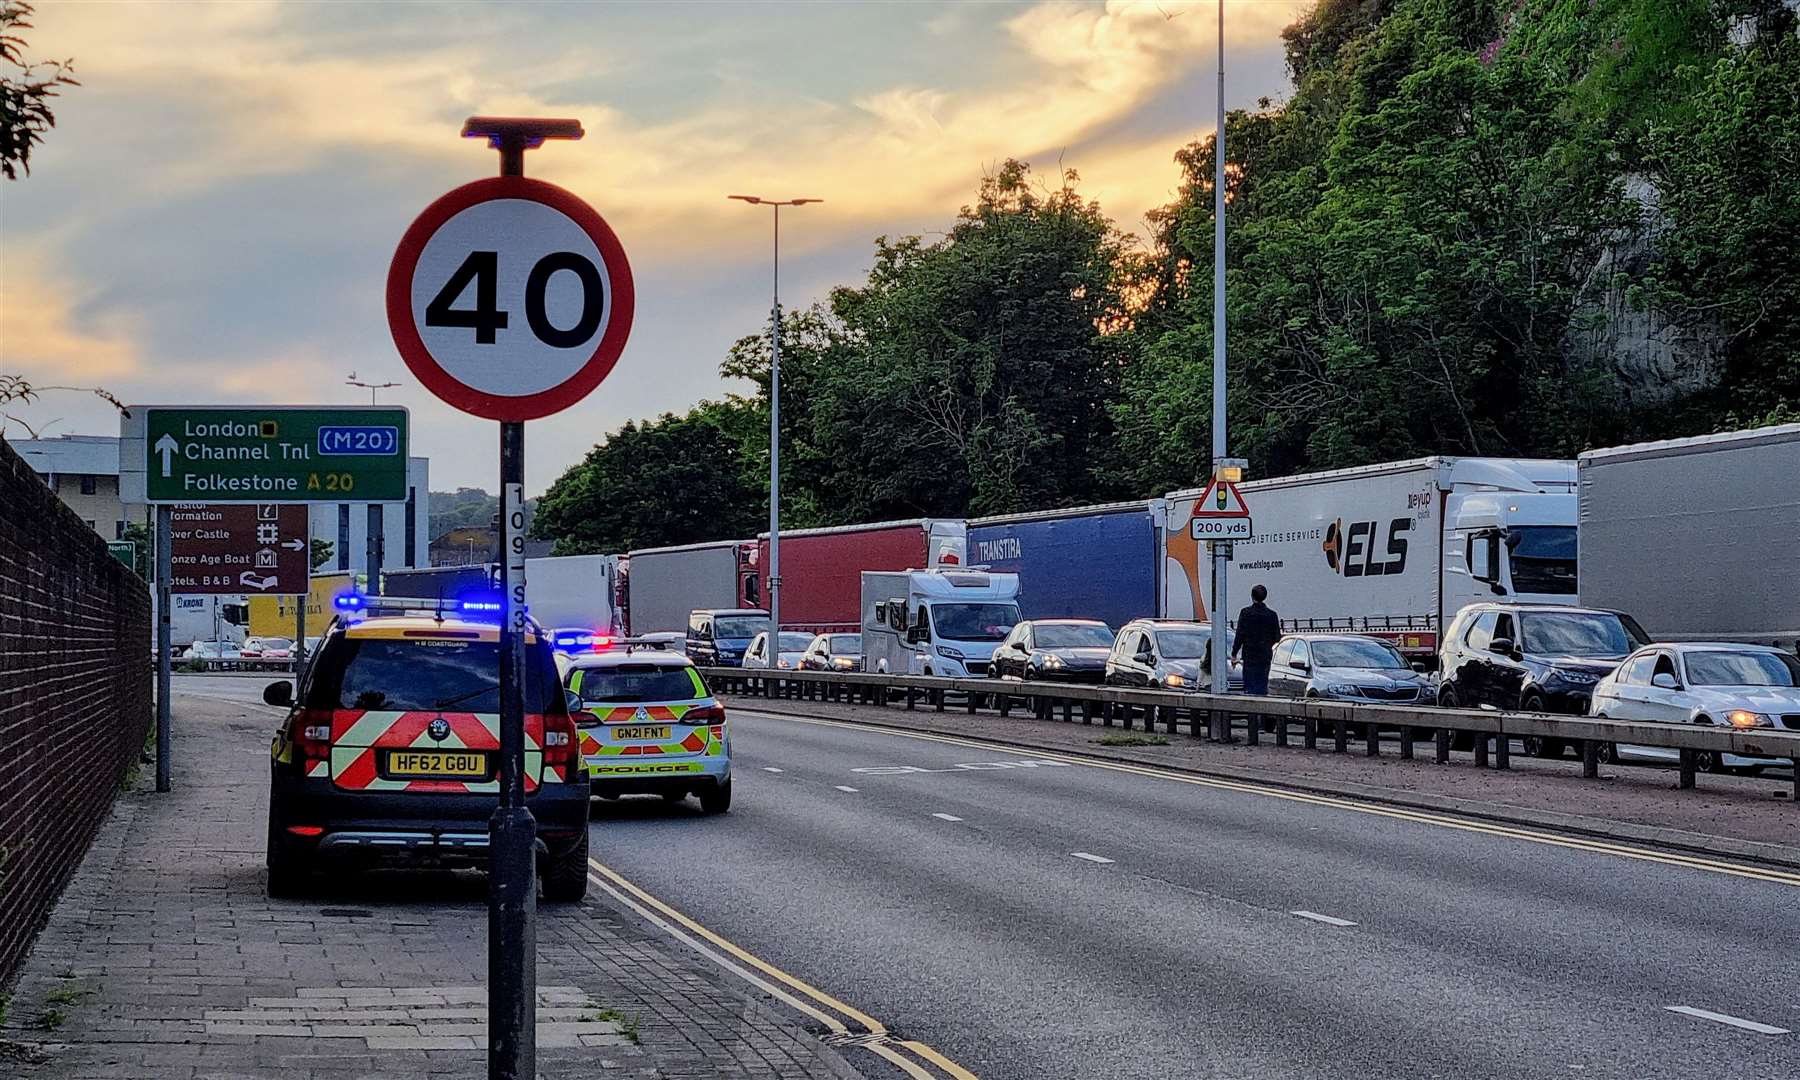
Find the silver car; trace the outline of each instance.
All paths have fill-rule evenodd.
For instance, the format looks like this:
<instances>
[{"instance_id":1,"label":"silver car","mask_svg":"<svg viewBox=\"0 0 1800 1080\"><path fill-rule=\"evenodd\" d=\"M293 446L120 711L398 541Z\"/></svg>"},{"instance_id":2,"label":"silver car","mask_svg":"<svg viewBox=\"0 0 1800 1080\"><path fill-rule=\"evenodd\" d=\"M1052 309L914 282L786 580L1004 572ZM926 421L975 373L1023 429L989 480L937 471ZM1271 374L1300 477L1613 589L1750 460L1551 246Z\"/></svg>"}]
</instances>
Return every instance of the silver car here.
<instances>
[{"instance_id":1,"label":"silver car","mask_svg":"<svg viewBox=\"0 0 1800 1080\"><path fill-rule=\"evenodd\" d=\"M1597 682L1590 704L1590 715L1612 719L1707 724L1748 730L1762 728L1800 731L1800 658L1771 647L1731 643L1688 642L1648 645L1629 655L1614 672ZM1787 763L1782 759L1700 752L1695 765L1705 771L1750 770ZM1613 760L1677 762L1680 754L1675 749L1621 744L1612 749Z\"/></svg>"},{"instance_id":2,"label":"silver car","mask_svg":"<svg viewBox=\"0 0 1800 1080\"><path fill-rule=\"evenodd\" d=\"M1113 686L1191 691L1205 691L1211 688L1211 628L1209 624L1181 620L1139 619L1126 624L1119 632L1105 665L1104 683ZM1241 693L1243 684L1241 667L1233 664L1227 668L1228 692ZM1228 642L1235 640L1235 634L1228 631Z\"/></svg>"},{"instance_id":3,"label":"silver car","mask_svg":"<svg viewBox=\"0 0 1800 1080\"><path fill-rule=\"evenodd\" d=\"M1412 703L1433 698L1429 676L1414 668L1391 643L1373 637L1342 633L1300 633L1285 635L1274 647L1269 676L1269 693L1274 696L1380 703Z\"/></svg>"}]
</instances>

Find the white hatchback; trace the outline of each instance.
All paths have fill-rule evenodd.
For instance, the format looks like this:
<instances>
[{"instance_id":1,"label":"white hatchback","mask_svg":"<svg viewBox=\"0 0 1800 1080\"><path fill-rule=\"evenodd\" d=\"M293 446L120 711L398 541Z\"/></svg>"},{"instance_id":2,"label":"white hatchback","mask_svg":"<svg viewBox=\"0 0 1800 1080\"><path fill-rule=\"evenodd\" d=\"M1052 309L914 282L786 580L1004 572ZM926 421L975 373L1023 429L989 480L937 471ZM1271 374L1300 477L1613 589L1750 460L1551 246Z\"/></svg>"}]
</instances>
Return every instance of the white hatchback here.
<instances>
[{"instance_id":1,"label":"white hatchback","mask_svg":"<svg viewBox=\"0 0 1800 1080\"><path fill-rule=\"evenodd\" d=\"M1775 648L1745 644L1692 642L1654 644L1638 649L1596 685L1589 707L1590 715L1612 719L1707 724L1744 729L1769 728L1800 731L1800 659ZM1756 769L1786 763L1783 759L1702 752L1696 765L1704 770ZM1618 760L1679 761L1679 753L1674 749L1621 744L1614 749Z\"/></svg>"}]
</instances>

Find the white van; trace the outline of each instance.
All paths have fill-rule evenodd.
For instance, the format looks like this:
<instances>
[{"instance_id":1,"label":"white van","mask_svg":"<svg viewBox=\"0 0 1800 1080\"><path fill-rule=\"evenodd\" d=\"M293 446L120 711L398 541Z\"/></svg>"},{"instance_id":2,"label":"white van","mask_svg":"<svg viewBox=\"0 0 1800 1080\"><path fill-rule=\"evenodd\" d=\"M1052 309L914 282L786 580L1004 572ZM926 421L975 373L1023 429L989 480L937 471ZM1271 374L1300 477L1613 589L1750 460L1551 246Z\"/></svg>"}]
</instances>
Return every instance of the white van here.
<instances>
[{"instance_id":1,"label":"white van","mask_svg":"<svg viewBox=\"0 0 1800 1080\"><path fill-rule=\"evenodd\" d=\"M971 570L909 570L905 571L864 571L861 575L863 671L879 673L935 675L949 677L985 677L993 651L1019 621L1019 575Z\"/></svg>"}]
</instances>

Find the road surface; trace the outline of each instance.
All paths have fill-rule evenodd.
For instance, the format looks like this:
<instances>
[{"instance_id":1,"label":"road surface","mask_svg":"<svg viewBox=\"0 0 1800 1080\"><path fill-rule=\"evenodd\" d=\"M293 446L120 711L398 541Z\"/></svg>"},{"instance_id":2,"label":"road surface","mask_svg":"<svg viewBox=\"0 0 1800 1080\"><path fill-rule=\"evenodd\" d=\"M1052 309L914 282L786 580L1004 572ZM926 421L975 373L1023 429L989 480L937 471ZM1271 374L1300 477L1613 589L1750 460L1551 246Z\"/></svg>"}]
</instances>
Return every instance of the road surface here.
<instances>
[{"instance_id":1,"label":"road surface","mask_svg":"<svg viewBox=\"0 0 1800 1080\"><path fill-rule=\"evenodd\" d=\"M1200 1078L1789 1078L1800 1074L1799 876L1635 848L1173 775L1135 766L1101 767L734 707L734 810L722 818L645 797L595 803L593 850L609 885L721 960L777 989L815 988L985 1080ZM252 701L259 679L183 677L177 691Z\"/></svg>"}]
</instances>

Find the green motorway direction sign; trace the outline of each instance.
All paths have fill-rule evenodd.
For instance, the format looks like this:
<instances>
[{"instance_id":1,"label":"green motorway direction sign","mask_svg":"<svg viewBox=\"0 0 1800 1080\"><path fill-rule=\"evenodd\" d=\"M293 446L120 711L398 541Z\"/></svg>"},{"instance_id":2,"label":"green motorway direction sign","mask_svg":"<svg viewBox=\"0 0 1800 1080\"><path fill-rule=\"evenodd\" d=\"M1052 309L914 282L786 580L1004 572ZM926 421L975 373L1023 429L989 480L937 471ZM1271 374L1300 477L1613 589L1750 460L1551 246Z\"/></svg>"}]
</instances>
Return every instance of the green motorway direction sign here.
<instances>
[{"instance_id":1,"label":"green motorway direction sign","mask_svg":"<svg viewBox=\"0 0 1800 1080\"><path fill-rule=\"evenodd\" d=\"M406 499L410 417L404 408L255 406L210 408L142 406L142 458L147 503L203 503L400 502Z\"/></svg>"},{"instance_id":2,"label":"green motorway direction sign","mask_svg":"<svg viewBox=\"0 0 1800 1080\"><path fill-rule=\"evenodd\" d=\"M106 542L108 553L128 568L135 570L137 545L134 541L114 540Z\"/></svg>"}]
</instances>

